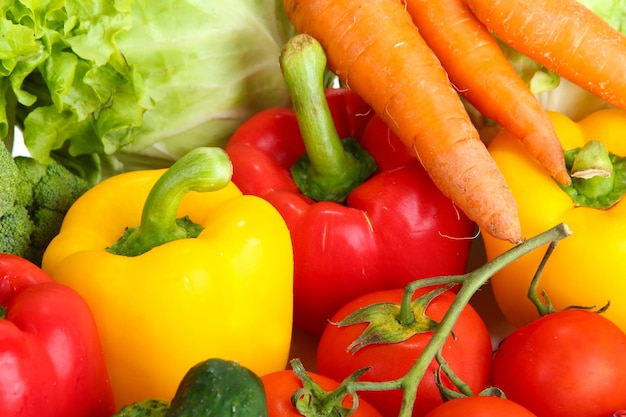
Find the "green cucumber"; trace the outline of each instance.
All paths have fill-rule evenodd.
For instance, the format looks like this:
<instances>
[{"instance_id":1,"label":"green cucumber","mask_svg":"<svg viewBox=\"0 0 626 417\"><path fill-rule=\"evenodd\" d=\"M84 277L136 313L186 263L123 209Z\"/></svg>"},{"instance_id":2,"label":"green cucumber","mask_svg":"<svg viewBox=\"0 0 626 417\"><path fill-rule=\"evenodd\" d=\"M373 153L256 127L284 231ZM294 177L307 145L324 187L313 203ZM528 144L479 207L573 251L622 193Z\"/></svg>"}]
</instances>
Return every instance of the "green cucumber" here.
<instances>
[{"instance_id":1,"label":"green cucumber","mask_svg":"<svg viewBox=\"0 0 626 417\"><path fill-rule=\"evenodd\" d=\"M182 379L164 417L268 417L268 412L264 387L260 377L250 370L234 361L211 358L192 367Z\"/></svg>"},{"instance_id":2,"label":"green cucumber","mask_svg":"<svg viewBox=\"0 0 626 417\"><path fill-rule=\"evenodd\" d=\"M114 414L112 417L164 417L169 405L167 402L161 400L149 399L150 400L139 401L123 406L118 413Z\"/></svg>"}]
</instances>

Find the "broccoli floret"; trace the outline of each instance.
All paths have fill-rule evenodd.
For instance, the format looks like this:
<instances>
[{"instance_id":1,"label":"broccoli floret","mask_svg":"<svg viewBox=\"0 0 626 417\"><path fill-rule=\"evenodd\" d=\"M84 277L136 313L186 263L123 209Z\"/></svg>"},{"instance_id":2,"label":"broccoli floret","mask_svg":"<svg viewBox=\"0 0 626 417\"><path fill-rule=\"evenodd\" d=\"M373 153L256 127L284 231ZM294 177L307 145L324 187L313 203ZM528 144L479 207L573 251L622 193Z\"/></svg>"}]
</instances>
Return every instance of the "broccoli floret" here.
<instances>
[{"instance_id":1,"label":"broccoli floret","mask_svg":"<svg viewBox=\"0 0 626 417\"><path fill-rule=\"evenodd\" d=\"M19 172L11 154L3 142L0 142L0 217L11 211L18 194Z\"/></svg>"},{"instance_id":2,"label":"broccoli floret","mask_svg":"<svg viewBox=\"0 0 626 417\"><path fill-rule=\"evenodd\" d=\"M22 156L14 157L14 162L17 168L19 184L18 188L18 192L15 200L17 204L25 206L31 206L34 201L34 188L35 184L39 183L46 174L46 167L32 158Z\"/></svg>"},{"instance_id":3,"label":"broccoli floret","mask_svg":"<svg viewBox=\"0 0 626 417\"><path fill-rule=\"evenodd\" d=\"M32 158L23 156L13 157L3 145L0 150L0 203L0 251L12 253L23 257L40 266L43 253L52 239L58 234L63 220L67 211L76 200L94 184L75 174L53 159L49 164L44 165Z\"/></svg>"},{"instance_id":4,"label":"broccoli floret","mask_svg":"<svg viewBox=\"0 0 626 417\"><path fill-rule=\"evenodd\" d=\"M25 257L31 245L31 234L33 230L33 224L30 218L30 214L24 206L15 205L0 218L0 252L19 255Z\"/></svg>"},{"instance_id":5,"label":"broccoli floret","mask_svg":"<svg viewBox=\"0 0 626 417\"><path fill-rule=\"evenodd\" d=\"M0 252L4 252L16 254L23 254L30 245L30 237L33 227L30 215L24 204L16 204L16 201L24 197L24 193L21 192L21 184L19 178L19 170L14 162L13 157L2 141L0 144Z\"/></svg>"},{"instance_id":6,"label":"broccoli floret","mask_svg":"<svg viewBox=\"0 0 626 417\"><path fill-rule=\"evenodd\" d=\"M33 205L62 213L65 213L79 196L83 194L91 186L88 181L75 175L65 167L55 161L51 161L45 168L43 175L40 175L40 170L41 164L39 164L31 158L23 157L16 157L15 160L17 164L21 177L29 179L32 185L33 195ZM24 163L24 160L28 160L28 164Z\"/></svg>"},{"instance_id":7,"label":"broccoli floret","mask_svg":"<svg viewBox=\"0 0 626 417\"><path fill-rule=\"evenodd\" d=\"M65 216L65 212L52 210L44 207L38 207L29 215L33 225L30 236L30 244L26 251L24 256L34 262L41 262L44 252L51 240L59 233L63 220Z\"/></svg>"}]
</instances>

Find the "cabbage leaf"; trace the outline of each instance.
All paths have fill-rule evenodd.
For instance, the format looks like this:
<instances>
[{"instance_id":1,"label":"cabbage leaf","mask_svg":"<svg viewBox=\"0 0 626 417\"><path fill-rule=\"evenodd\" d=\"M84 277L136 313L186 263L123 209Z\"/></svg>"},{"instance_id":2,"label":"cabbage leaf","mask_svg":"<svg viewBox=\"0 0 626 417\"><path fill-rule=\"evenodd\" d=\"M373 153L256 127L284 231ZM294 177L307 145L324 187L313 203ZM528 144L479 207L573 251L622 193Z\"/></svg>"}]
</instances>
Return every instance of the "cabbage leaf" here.
<instances>
[{"instance_id":1,"label":"cabbage leaf","mask_svg":"<svg viewBox=\"0 0 626 417\"><path fill-rule=\"evenodd\" d=\"M25 144L31 156L44 163L52 158L64 160L97 154L113 172L134 169L167 166L191 149L200 146L223 146L233 132L243 121L264 108L289 105L289 97L278 62L281 47L296 32L287 19L281 0L240 0L218 1L192 0L0 0L3 12L0 18L0 112L0 136L7 139L15 124L22 130Z\"/></svg>"}]
</instances>

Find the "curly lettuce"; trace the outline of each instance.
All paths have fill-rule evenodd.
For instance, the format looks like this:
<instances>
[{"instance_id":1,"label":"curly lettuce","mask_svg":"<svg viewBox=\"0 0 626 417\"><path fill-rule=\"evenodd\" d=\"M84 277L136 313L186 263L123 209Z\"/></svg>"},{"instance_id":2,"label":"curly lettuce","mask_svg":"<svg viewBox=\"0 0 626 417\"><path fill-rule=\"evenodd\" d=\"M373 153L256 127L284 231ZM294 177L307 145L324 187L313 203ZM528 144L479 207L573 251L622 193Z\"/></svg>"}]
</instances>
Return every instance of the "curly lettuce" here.
<instances>
[{"instance_id":1,"label":"curly lettuce","mask_svg":"<svg viewBox=\"0 0 626 417\"><path fill-rule=\"evenodd\" d=\"M27 149L34 158L45 163L51 159L81 161L94 161L88 155L98 155L112 171L167 166L191 149L200 146L223 146L236 128L253 114L265 108L288 105L289 97L278 62L281 46L296 32L285 15L281 0L240 0L218 1L190 0L0 0L2 14L0 18L0 60L0 137L9 138L15 124L21 129Z\"/></svg>"}]
</instances>

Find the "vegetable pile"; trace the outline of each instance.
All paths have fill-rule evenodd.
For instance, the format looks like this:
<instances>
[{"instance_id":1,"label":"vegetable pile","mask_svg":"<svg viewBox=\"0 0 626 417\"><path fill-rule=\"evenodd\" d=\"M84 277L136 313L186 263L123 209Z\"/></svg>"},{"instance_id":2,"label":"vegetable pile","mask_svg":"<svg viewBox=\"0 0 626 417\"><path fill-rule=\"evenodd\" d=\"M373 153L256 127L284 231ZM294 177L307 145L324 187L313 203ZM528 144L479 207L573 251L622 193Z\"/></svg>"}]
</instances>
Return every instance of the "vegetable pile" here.
<instances>
[{"instance_id":1,"label":"vegetable pile","mask_svg":"<svg viewBox=\"0 0 626 417\"><path fill-rule=\"evenodd\" d=\"M418 158L439 188L488 234L518 244L524 237L519 222L516 203L503 177L486 149L459 98L453 68L448 69L443 58L453 50L456 58L472 51L477 46L473 41L458 46L450 41L445 42L440 52L421 35L423 24L413 21L412 16L421 13L420 4L442 3L439 17L431 22L447 21L448 2L408 2L407 7L401 2L380 0L363 3L326 0L285 0L286 12L297 29L318 39L328 55L329 66L341 80L365 100ZM467 29L473 38L459 33L458 40L474 39L491 31L521 52L595 93L611 104L624 107L625 81L619 74L626 64L626 37L576 0L553 2L528 2L521 0L504 2L468 1L458 5L463 18L474 22ZM539 106L534 105L523 113L513 109L513 118L499 119L506 129L510 129L550 174L564 184L569 182L558 140L554 134L547 135L538 127L539 139L533 139L536 132L527 125L548 126ZM491 84L492 77L473 76L492 70L498 76L512 75L503 59L505 75L500 75L498 65L492 62L491 55L500 53L493 41L487 62L479 60L480 71L472 71L463 65L460 72L469 75L473 83L488 82L480 101L493 103L494 110L508 112L511 106L523 101L525 90L522 85L512 96L510 92L499 94L511 83L505 82ZM459 80L461 94L475 91L473 86ZM438 27L433 37L445 36L446 27ZM582 36L576 36L580 27L586 27ZM495 118L489 109L484 109L489 117ZM517 124L528 126L521 130ZM566 31L553 29L567 27Z\"/></svg>"},{"instance_id":2,"label":"vegetable pile","mask_svg":"<svg viewBox=\"0 0 626 417\"><path fill-rule=\"evenodd\" d=\"M66 213L74 202L86 191L95 183L75 173L58 162L52 161L47 164L43 164L30 157L22 156L13 157L4 144L0 143L0 252L18 255L40 266L43 254L51 240L58 234Z\"/></svg>"},{"instance_id":3,"label":"vegetable pile","mask_svg":"<svg viewBox=\"0 0 626 417\"><path fill-rule=\"evenodd\" d=\"M626 318L625 275L626 111L624 1L373 0L358 2L335 0L237 0L233 2L106 0L15 1L4 2L0 10L0 239L0 415L11 417L442 417L446 416L611 417L626 415ZM477 303L487 284L493 291L492 312L502 313L507 333L499 333ZM21 128L29 156L14 152L13 128ZM308 356L302 359L301 335L308 339ZM563 95L575 107L562 108Z\"/></svg>"},{"instance_id":4,"label":"vegetable pile","mask_svg":"<svg viewBox=\"0 0 626 417\"><path fill-rule=\"evenodd\" d=\"M389 134L387 127L356 94L345 88L323 89L323 80L326 63L324 52L318 42L302 34L285 45L280 60L294 103L294 109L276 108L262 111L245 122L233 135L225 149L233 163L233 181L244 193L258 196L270 202L286 221L294 245L294 320L297 327L312 334L320 335L330 317L344 304L354 298L372 291L402 287L410 281L439 274L460 274L466 270L475 224L456 208L451 200L438 190L419 163L394 136ZM428 258L429 262L415 263L415 253Z\"/></svg>"},{"instance_id":5,"label":"vegetable pile","mask_svg":"<svg viewBox=\"0 0 626 417\"><path fill-rule=\"evenodd\" d=\"M623 136L626 131L626 112L616 109L601 109L576 122L559 113L549 113L565 151L565 156L568 168L572 174L572 184L568 187L560 187L539 169L506 130L495 137L488 147L518 202L521 224L528 233L537 233L558 221L566 222L574 233L554 256L544 270L540 290L547 292L555 308L565 308L572 305L601 306L610 301L610 307L604 314L626 331L626 299L621 295L626 293L626 284L622 278L626 273L626 264L620 260L626 256L626 222L626 205L621 201L626 191L626 143ZM496 274L491 280L495 297L501 310L512 324L520 325L537 317L537 311L531 303L518 301L526 295L530 279L529 273L539 261L539 254L534 254L523 258ZM488 259L492 259L511 246L486 234L483 238Z\"/></svg>"}]
</instances>

